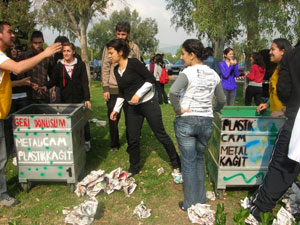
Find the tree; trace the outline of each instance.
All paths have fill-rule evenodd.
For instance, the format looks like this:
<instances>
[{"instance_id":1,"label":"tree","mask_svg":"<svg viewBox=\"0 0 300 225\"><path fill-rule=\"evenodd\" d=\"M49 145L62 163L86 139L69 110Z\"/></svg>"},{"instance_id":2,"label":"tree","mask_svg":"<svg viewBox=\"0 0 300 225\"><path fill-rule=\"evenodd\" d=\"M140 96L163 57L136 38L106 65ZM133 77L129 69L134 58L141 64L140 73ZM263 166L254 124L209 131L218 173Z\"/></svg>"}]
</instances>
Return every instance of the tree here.
<instances>
[{"instance_id":1,"label":"tree","mask_svg":"<svg viewBox=\"0 0 300 225\"><path fill-rule=\"evenodd\" d=\"M32 33L36 24L35 22L35 18L36 14L34 11L30 11L30 8L31 4L29 0L13 0L7 1L7 0L0 3L0 20L9 21L12 25L12 27L15 31L15 43L17 48L21 48L23 50L27 50L29 36L27 35Z\"/></svg>"},{"instance_id":2,"label":"tree","mask_svg":"<svg viewBox=\"0 0 300 225\"><path fill-rule=\"evenodd\" d=\"M232 42L238 35L244 40L242 45L246 54L249 66L249 56L253 51L257 51L266 46L267 41L274 38L274 34L283 36L290 40L294 37L298 37L300 33L300 7L299 0L274 0L270 1L252 0L217 0L213 1L207 0L165 0L168 2L167 6L174 14L171 20L176 27L182 27L188 32L196 30L200 37L206 36L210 39L215 50L215 54L220 59L224 48L224 44Z\"/></svg>"},{"instance_id":3,"label":"tree","mask_svg":"<svg viewBox=\"0 0 300 225\"><path fill-rule=\"evenodd\" d=\"M88 56L87 39L87 31L88 25L94 16L100 14L105 14L105 9L107 8L109 0L49 0L42 0L42 6L39 12L39 17L43 24L49 27L51 27L63 33L70 33L76 37L77 37L80 42L81 48L81 55L82 59L86 65L87 73L90 74L89 60Z\"/></svg>"},{"instance_id":4,"label":"tree","mask_svg":"<svg viewBox=\"0 0 300 225\"><path fill-rule=\"evenodd\" d=\"M158 32L158 28L157 24L155 20L151 18L147 18L143 20L141 18L136 10L131 11L127 6L124 10L118 11L114 11L111 15L108 20L103 20L99 23L94 25L88 34L89 40L89 44L102 51L106 44L112 39L116 38L115 31L115 27L118 22L123 21L128 21L131 26L130 38L138 45L140 49L143 54L150 54L156 51L159 41L154 37Z\"/></svg>"},{"instance_id":5,"label":"tree","mask_svg":"<svg viewBox=\"0 0 300 225\"><path fill-rule=\"evenodd\" d=\"M208 37L209 41L210 40L215 51L215 55L218 59L222 58L223 54L222 52L226 43L230 42L233 38L237 36L239 32L239 23L237 19L237 14L235 10L233 0L219 0L215 1L207 0L166 0L168 3L166 8L172 10L173 14L171 21L176 27L183 27L188 33L195 30L197 31L199 38Z\"/></svg>"}]
</instances>

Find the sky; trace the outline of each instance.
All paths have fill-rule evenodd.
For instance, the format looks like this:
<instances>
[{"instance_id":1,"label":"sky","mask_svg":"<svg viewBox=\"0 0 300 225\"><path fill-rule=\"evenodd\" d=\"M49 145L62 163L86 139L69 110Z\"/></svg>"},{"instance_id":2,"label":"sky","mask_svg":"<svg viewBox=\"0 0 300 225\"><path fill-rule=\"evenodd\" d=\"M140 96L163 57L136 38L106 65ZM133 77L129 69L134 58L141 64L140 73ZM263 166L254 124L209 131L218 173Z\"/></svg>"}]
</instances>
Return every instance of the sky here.
<instances>
[{"instance_id":1,"label":"sky","mask_svg":"<svg viewBox=\"0 0 300 225\"><path fill-rule=\"evenodd\" d=\"M195 34L187 35L185 31L180 27L176 32L174 24L172 27L171 22L172 12L166 9L166 2L163 0L126 0L126 4L122 3L122 1L115 0L113 6L108 8L107 12L108 16L115 10L121 10L127 6L133 11L135 8L138 12L140 17L143 19L150 17L153 19L155 19L158 25L158 33L156 37L159 41L159 48L161 48L181 45L186 39L191 38L195 38L196 36ZM49 44L53 43L58 33L47 28L43 30L45 41ZM97 23L100 20L95 19L90 23L89 28L91 28L93 24ZM79 45L78 40L74 44Z\"/></svg>"}]
</instances>

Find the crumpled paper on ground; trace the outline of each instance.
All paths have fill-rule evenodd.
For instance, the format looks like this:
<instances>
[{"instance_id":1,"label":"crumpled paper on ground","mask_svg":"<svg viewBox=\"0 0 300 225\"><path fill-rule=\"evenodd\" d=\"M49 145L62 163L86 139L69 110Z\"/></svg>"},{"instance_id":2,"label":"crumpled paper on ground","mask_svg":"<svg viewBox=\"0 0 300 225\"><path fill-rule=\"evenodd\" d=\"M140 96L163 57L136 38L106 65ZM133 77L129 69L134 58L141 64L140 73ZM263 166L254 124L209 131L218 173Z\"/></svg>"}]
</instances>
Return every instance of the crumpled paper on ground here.
<instances>
[{"instance_id":1,"label":"crumpled paper on ground","mask_svg":"<svg viewBox=\"0 0 300 225\"><path fill-rule=\"evenodd\" d=\"M147 209L147 208L142 200L141 203L137 206L135 208L133 212L133 215L141 219L143 218L147 218L151 216L151 209Z\"/></svg>"},{"instance_id":2,"label":"crumpled paper on ground","mask_svg":"<svg viewBox=\"0 0 300 225\"><path fill-rule=\"evenodd\" d=\"M133 193L137 186L133 177L128 177L128 173L121 168L117 168L108 174L106 174L104 170L93 171L82 180L81 182L77 183L75 193L78 197L86 195L90 197L96 196L102 189L105 193L110 194L116 190L120 190L123 189L127 197L128 196Z\"/></svg>"},{"instance_id":3,"label":"crumpled paper on ground","mask_svg":"<svg viewBox=\"0 0 300 225\"><path fill-rule=\"evenodd\" d=\"M249 198L247 197L246 196L244 200L240 200L241 207L243 207L245 209L249 209L251 207Z\"/></svg>"},{"instance_id":4,"label":"crumpled paper on ground","mask_svg":"<svg viewBox=\"0 0 300 225\"><path fill-rule=\"evenodd\" d=\"M89 120L89 122L92 122L96 124L96 126L100 126L105 127L106 125L106 121L95 119L97 118L92 118L94 119Z\"/></svg>"},{"instance_id":5,"label":"crumpled paper on ground","mask_svg":"<svg viewBox=\"0 0 300 225\"><path fill-rule=\"evenodd\" d=\"M215 201L216 199L215 192L211 191L207 191L206 193L206 197L208 200Z\"/></svg>"},{"instance_id":6,"label":"crumpled paper on ground","mask_svg":"<svg viewBox=\"0 0 300 225\"><path fill-rule=\"evenodd\" d=\"M290 212L288 212L285 208L281 207L282 208L278 211L277 215L277 219L274 219L272 225L292 225L295 220L295 219Z\"/></svg>"},{"instance_id":7,"label":"crumpled paper on ground","mask_svg":"<svg viewBox=\"0 0 300 225\"><path fill-rule=\"evenodd\" d=\"M180 171L178 170L180 169L174 169L172 173L172 175L174 182L178 184L183 183L182 175Z\"/></svg>"},{"instance_id":8,"label":"crumpled paper on ground","mask_svg":"<svg viewBox=\"0 0 300 225\"><path fill-rule=\"evenodd\" d=\"M66 215L65 222L66 224L81 225L88 225L92 223L96 214L98 205L98 202L96 198L94 197L91 198L86 200L82 203L79 205L74 207L72 211L68 210L63 210L63 214Z\"/></svg>"},{"instance_id":9,"label":"crumpled paper on ground","mask_svg":"<svg viewBox=\"0 0 300 225\"><path fill-rule=\"evenodd\" d=\"M160 175L164 173L164 169L165 168L161 167L158 169L157 170L158 175Z\"/></svg>"},{"instance_id":10,"label":"crumpled paper on ground","mask_svg":"<svg viewBox=\"0 0 300 225\"><path fill-rule=\"evenodd\" d=\"M284 199L281 201L283 202L287 205L286 206L287 211L294 215L300 213L300 190L298 186L294 183L293 183L291 187L291 189L290 187L284 196Z\"/></svg>"},{"instance_id":11,"label":"crumpled paper on ground","mask_svg":"<svg viewBox=\"0 0 300 225\"><path fill-rule=\"evenodd\" d=\"M215 219L215 211L210 209L210 205L197 203L196 205L192 205L189 209L188 207L188 215L191 222L203 225L214 225Z\"/></svg>"}]
</instances>

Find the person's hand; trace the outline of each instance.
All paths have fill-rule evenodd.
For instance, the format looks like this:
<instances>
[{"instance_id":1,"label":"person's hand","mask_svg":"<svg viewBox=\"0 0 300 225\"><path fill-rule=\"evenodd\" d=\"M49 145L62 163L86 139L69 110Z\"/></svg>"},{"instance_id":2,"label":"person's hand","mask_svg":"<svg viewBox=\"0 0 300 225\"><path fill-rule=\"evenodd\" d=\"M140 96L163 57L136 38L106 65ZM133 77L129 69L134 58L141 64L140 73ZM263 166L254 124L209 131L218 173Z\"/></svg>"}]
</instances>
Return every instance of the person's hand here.
<instances>
[{"instance_id":1,"label":"person's hand","mask_svg":"<svg viewBox=\"0 0 300 225\"><path fill-rule=\"evenodd\" d=\"M189 109L185 109L181 108L181 112L176 114L176 116L179 116L186 112L190 112L190 110Z\"/></svg>"},{"instance_id":2,"label":"person's hand","mask_svg":"<svg viewBox=\"0 0 300 225\"><path fill-rule=\"evenodd\" d=\"M62 48L62 46L60 42L56 43L48 47L43 51L46 56L49 57L53 55L58 52L61 52Z\"/></svg>"},{"instance_id":3,"label":"person's hand","mask_svg":"<svg viewBox=\"0 0 300 225\"><path fill-rule=\"evenodd\" d=\"M27 78L24 78L20 80L22 84L23 87L23 85L27 86L31 86L31 80L30 79L32 78L29 77L25 77Z\"/></svg>"},{"instance_id":4,"label":"person's hand","mask_svg":"<svg viewBox=\"0 0 300 225\"><path fill-rule=\"evenodd\" d=\"M88 109L92 110L92 106L90 101L85 101L85 105Z\"/></svg>"},{"instance_id":5,"label":"person's hand","mask_svg":"<svg viewBox=\"0 0 300 225\"><path fill-rule=\"evenodd\" d=\"M56 100L56 91L54 90L52 90L52 102L55 102Z\"/></svg>"},{"instance_id":6,"label":"person's hand","mask_svg":"<svg viewBox=\"0 0 300 225\"><path fill-rule=\"evenodd\" d=\"M237 60L235 60L231 59L230 62L231 65L233 65L237 64Z\"/></svg>"},{"instance_id":7,"label":"person's hand","mask_svg":"<svg viewBox=\"0 0 300 225\"><path fill-rule=\"evenodd\" d=\"M39 87L38 89L38 93L41 94L47 92L47 90L48 90L46 86L42 86L44 87Z\"/></svg>"},{"instance_id":8,"label":"person's hand","mask_svg":"<svg viewBox=\"0 0 300 225\"><path fill-rule=\"evenodd\" d=\"M272 117L276 117L283 116L286 114L281 110L277 111L272 111L271 116Z\"/></svg>"},{"instance_id":9,"label":"person's hand","mask_svg":"<svg viewBox=\"0 0 300 225\"><path fill-rule=\"evenodd\" d=\"M39 89L39 85L35 83L32 83L31 81L31 85L32 89L35 89L33 90L38 91Z\"/></svg>"},{"instance_id":10,"label":"person's hand","mask_svg":"<svg viewBox=\"0 0 300 225\"><path fill-rule=\"evenodd\" d=\"M118 120L117 119L118 112L114 111L110 114L110 120L114 121Z\"/></svg>"},{"instance_id":11,"label":"person's hand","mask_svg":"<svg viewBox=\"0 0 300 225\"><path fill-rule=\"evenodd\" d=\"M105 101L109 101L110 97L110 93L109 92L105 92L104 91L103 96L105 100Z\"/></svg>"},{"instance_id":12,"label":"person's hand","mask_svg":"<svg viewBox=\"0 0 300 225\"><path fill-rule=\"evenodd\" d=\"M130 102L130 104L134 105L138 104L140 97L139 96L135 94L131 99Z\"/></svg>"},{"instance_id":13,"label":"person's hand","mask_svg":"<svg viewBox=\"0 0 300 225\"><path fill-rule=\"evenodd\" d=\"M268 108L268 104L263 103L261 104L257 107L257 112L260 112Z\"/></svg>"}]
</instances>

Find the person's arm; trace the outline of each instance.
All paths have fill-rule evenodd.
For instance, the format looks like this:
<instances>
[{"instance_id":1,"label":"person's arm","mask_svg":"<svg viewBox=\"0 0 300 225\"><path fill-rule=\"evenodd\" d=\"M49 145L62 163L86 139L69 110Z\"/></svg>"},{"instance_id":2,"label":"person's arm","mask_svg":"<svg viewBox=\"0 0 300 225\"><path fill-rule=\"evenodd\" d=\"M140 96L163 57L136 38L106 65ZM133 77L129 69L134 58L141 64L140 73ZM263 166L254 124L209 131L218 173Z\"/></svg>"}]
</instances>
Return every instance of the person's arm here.
<instances>
[{"instance_id":1,"label":"person's arm","mask_svg":"<svg viewBox=\"0 0 300 225\"><path fill-rule=\"evenodd\" d=\"M108 56L108 51L106 47L105 47L103 51L102 57L102 61L101 74L102 82L103 92L109 92L109 84L110 72L112 63Z\"/></svg>"},{"instance_id":2,"label":"person's arm","mask_svg":"<svg viewBox=\"0 0 300 225\"><path fill-rule=\"evenodd\" d=\"M257 71L257 67L254 63L252 66L249 74L247 74L247 78L251 81L253 81L255 78Z\"/></svg>"},{"instance_id":3,"label":"person's arm","mask_svg":"<svg viewBox=\"0 0 300 225\"><path fill-rule=\"evenodd\" d=\"M82 84L84 95L84 101L90 101L90 93L89 89L87 73L86 68L84 63L80 63L79 66L80 64L80 77Z\"/></svg>"},{"instance_id":4,"label":"person's arm","mask_svg":"<svg viewBox=\"0 0 300 225\"><path fill-rule=\"evenodd\" d=\"M179 95L182 89L186 89L186 88L188 84L188 79L185 73L179 73L179 75L171 87L169 92L171 104L176 114L177 115L178 115L182 114L182 110L180 104L180 95Z\"/></svg>"},{"instance_id":5,"label":"person's arm","mask_svg":"<svg viewBox=\"0 0 300 225\"><path fill-rule=\"evenodd\" d=\"M124 102L124 98L122 98L118 97L115 104L114 108L110 115L110 120L115 121L117 120L117 115L119 114Z\"/></svg>"},{"instance_id":6,"label":"person's arm","mask_svg":"<svg viewBox=\"0 0 300 225\"><path fill-rule=\"evenodd\" d=\"M226 79L229 77L231 72L233 68L234 67L230 65L228 68L227 65L225 61L224 61L220 63L219 66L221 73L222 77L224 77Z\"/></svg>"},{"instance_id":7,"label":"person's arm","mask_svg":"<svg viewBox=\"0 0 300 225\"><path fill-rule=\"evenodd\" d=\"M216 87L214 93L216 97L217 103L217 104L214 108L214 110L218 112L222 109L226 102L226 98L220 81L219 83Z\"/></svg>"},{"instance_id":8,"label":"person's arm","mask_svg":"<svg viewBox=\"0 0 300 225\"><path fill-rule=\"evenodd\" d=\"M279 76L277 84L277 94L280 101L286 106L291 96L292 88L292 82L290 70L289 65L289 53L288 53L284 55L282 60L281 61L279 71Z\"/></svg>"},{"instance_id":9,"label":"person's arm","mask_svg":"<svg viewBox=\"0 0 300 225\"><path fill-rule=\"evenodd\" d=\"M19 74L23 73L28 70L35 66L39 63L44 59L48 57L49 57L57 52L61 51L61 45L60 43L56 43L48 47L43 51L39 54L35 56L28 59L17 62L11 59L6 60L6 61L1 64L0 65L0 69L9 71Z\"/></svg>"},{"instance_id":10,"label":"person's arm","mask_svg":"<svg viewBox=\"0 0 300 225\"><path fill-rule=\"evenodd\" d=\"M12 86L12 87L23 86L31 86L31 84L30 77L26 77L20 80L16 80L11 82Z\"/></svg>"},{"instance_id":11,"label":"person's arm","mask_svg":"<svg viewBox=\"0 0 300 225\"><path fill-rule=\"evenodd\" d=\"M233 74L235 77L239 77L240 73L239 74L238 64L237 63L233 65Z\"/></svg>"},{"instance_id":12,"label":"person's arm","mask_svg":"<svg viewBox=\"0 0 300 225\"><path fill-rule=\"evenodd\" d=\"M60 71L59 68L60 63L57 63L52 71L52 76L51 74L50 79L46 84L47 89L49 89L53 87L54 86L59 86L59 75Z\"/></svg>"}]
</instances>

